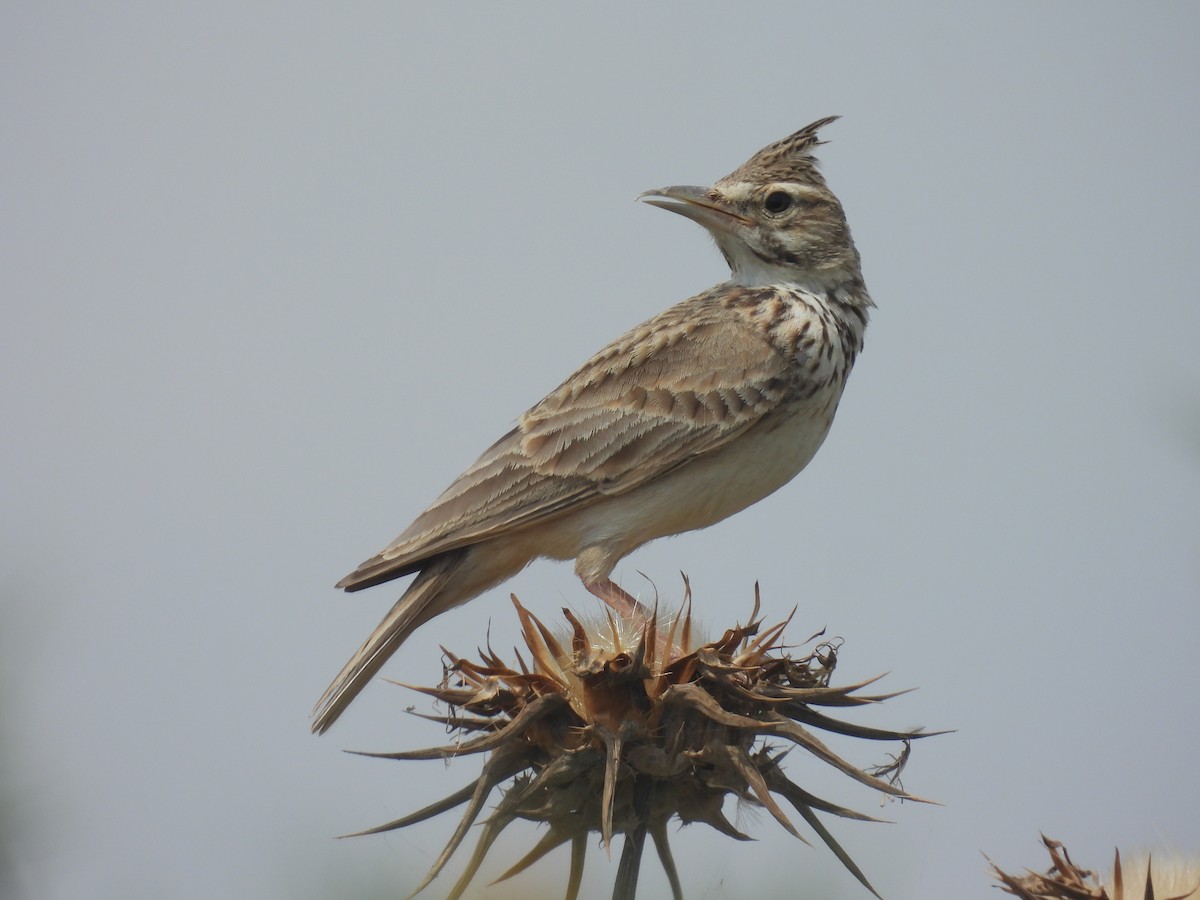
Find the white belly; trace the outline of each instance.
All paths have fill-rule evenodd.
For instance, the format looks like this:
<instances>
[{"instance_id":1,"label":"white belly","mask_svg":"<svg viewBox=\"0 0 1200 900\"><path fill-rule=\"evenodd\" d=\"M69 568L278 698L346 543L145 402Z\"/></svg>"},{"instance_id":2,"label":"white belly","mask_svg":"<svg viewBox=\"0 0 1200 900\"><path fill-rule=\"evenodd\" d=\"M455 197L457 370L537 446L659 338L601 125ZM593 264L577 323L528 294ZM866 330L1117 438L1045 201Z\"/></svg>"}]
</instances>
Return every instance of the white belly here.
<instances>
[{"instance_id":1,"label":"white belly","mask_svg":"<svg viewBox=\"0 0 1200 900\"><path fill-rule=\"evenodd\" d=\"M576 570L581 576L606 577L618 560L639 546L655 538L707 527L749 506L786 484L808 464L827 435L833 414L823 411L815 417L807 411L767 421L737 437L723 449L695 460L656 481L636 487L625 494L608 497L560 520L554 547L541 546L541 555L562 559L577 558Z\"/></svg>"}]
</instances>

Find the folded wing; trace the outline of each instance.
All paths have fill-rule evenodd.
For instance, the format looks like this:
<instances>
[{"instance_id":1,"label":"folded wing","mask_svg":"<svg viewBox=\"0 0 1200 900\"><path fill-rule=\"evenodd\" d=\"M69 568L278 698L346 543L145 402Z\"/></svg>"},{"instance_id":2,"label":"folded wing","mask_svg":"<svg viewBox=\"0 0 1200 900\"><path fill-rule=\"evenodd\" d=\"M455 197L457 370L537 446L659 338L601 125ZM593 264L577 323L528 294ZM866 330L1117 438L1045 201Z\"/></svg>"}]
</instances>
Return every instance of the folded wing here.
<instances>
[{"instance_id":1,"label":"folded wing","mask_svg":"<svg viewBox=\"0 0 1200 900\"><path fill-rule=\"evenodd\" d=\"M433 556L557 517L646 483L723 446L778 406L795 371L757 328L730 319L738 314L701 296L661 314L609 345L519 419L519 425L493 445L388 547L337 585L354 591L415 571Z\"/></svg>"}]
</instances>

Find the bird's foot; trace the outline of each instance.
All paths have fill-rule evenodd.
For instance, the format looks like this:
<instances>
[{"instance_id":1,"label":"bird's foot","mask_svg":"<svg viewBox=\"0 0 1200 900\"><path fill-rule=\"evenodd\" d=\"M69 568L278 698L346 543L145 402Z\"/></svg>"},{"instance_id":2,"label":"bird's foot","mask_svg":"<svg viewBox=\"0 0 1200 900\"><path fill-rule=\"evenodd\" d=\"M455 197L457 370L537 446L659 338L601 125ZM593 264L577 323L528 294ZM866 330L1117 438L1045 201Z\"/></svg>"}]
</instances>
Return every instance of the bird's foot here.
<instances>
[{"instance_id":1,"label":"bird's foot","mask_svg":"<svg viewBox=\"0 0 1200 900\"><path fill-rule=\"evenodd\" d=\"M654 615L646 606L610 579L605 578L593 581L583 580L584 585L587 590L606 604L623 620L639 631L644 631ZM656 659L664 666L684 654L683 650L671 642L664 631L656 629Z\"/></svg>"}]
</instances>

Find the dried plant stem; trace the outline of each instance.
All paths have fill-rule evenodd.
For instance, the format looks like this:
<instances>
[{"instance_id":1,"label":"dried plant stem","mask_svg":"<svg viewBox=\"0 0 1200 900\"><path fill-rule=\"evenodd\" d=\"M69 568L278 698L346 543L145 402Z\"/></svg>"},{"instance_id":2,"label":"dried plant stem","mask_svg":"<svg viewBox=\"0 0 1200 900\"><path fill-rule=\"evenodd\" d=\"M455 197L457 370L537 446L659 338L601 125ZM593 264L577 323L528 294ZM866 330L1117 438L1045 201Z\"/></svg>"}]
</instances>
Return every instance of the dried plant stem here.
<instances>
[{"instance_id":1,"label":"dried plant stem","mask_svg":"<svg viewBox=\"0 0 1200 900\"><path fill-rule=\"evenodd\" d=\"M619 863L613 894L613 900L635 900L645 841L649 828L649 817L654 791L654 780L646 775L637 775L634 782L633 803L633 811L636 821L634 828L627 833Z\"/></svg>"}]
</instances>

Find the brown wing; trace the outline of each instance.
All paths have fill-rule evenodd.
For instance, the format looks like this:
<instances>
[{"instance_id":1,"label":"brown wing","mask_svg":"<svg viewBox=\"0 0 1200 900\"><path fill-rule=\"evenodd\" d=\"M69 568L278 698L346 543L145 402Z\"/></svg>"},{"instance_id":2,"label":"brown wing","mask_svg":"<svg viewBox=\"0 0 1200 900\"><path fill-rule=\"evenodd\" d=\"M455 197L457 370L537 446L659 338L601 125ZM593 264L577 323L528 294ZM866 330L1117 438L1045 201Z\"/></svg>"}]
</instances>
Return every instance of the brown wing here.
<instances>
[{"instance_id":1,"label":"brown wing","mask_svg":"<svg viewBox=\"0 0 1200 900\"><path fill-rule=\"evenodd\" d=\"M744 316L717 303L711 295L702 295L670 309L611 343L520 419L517 427L490 448L387 548L338 584L353 591L414 571L431 556L558 516L604 497L629 491L727 443L779 404L788 384L789 363Z\"/></svg>"}]
</instances>

